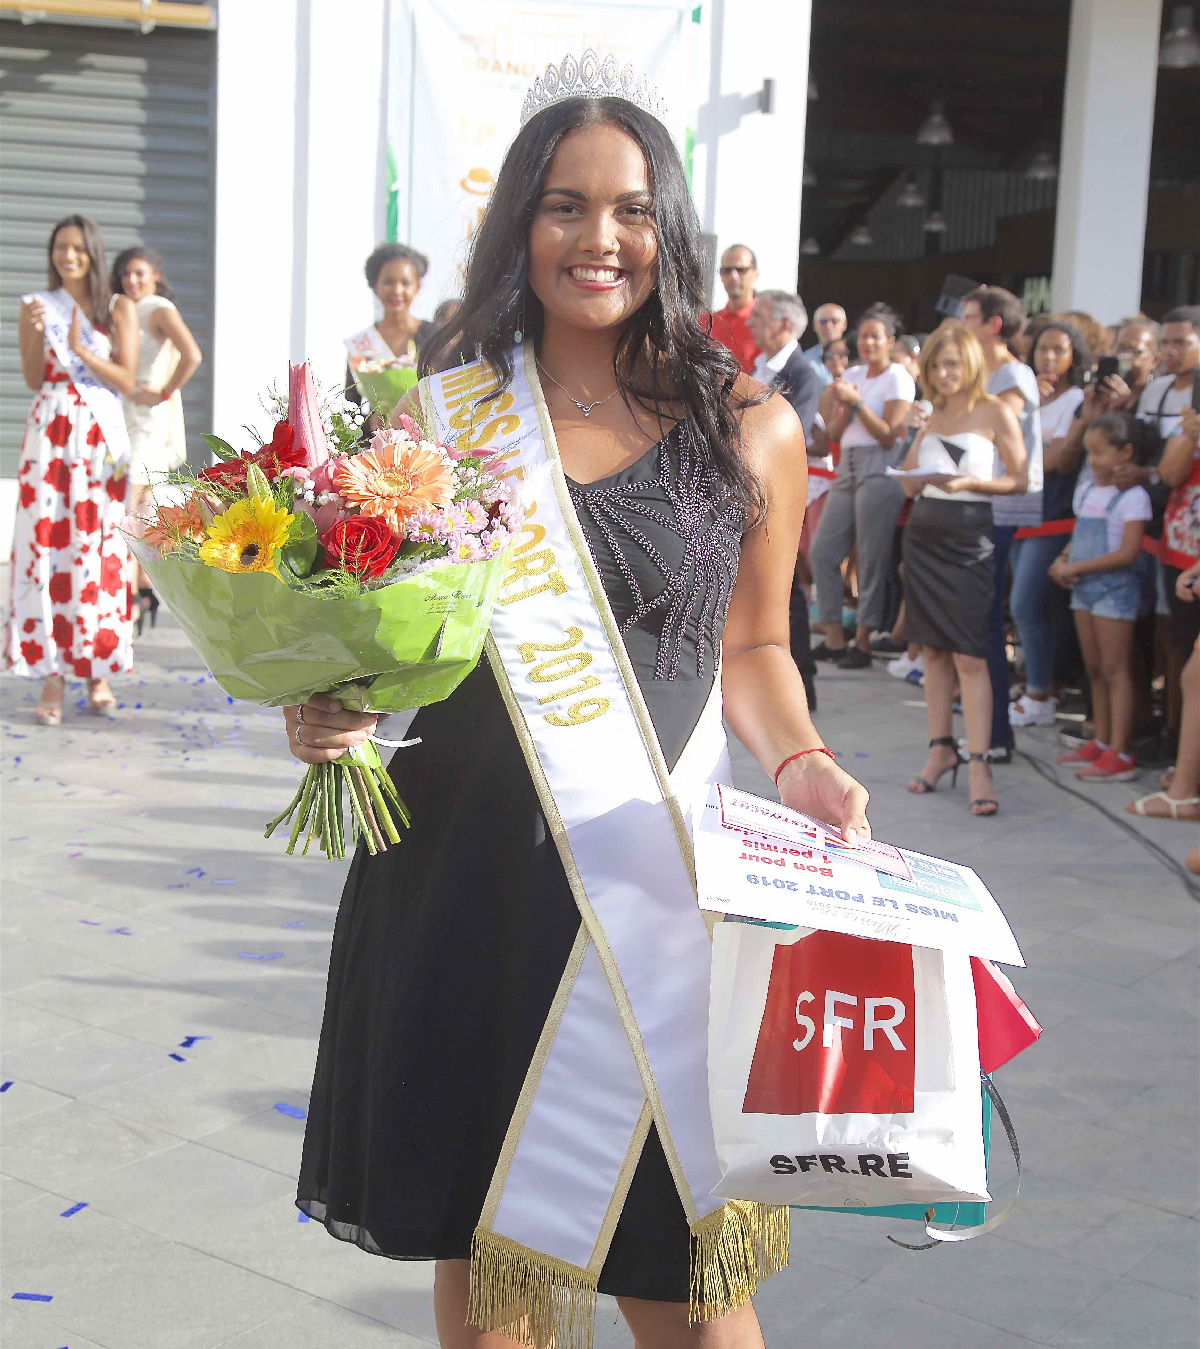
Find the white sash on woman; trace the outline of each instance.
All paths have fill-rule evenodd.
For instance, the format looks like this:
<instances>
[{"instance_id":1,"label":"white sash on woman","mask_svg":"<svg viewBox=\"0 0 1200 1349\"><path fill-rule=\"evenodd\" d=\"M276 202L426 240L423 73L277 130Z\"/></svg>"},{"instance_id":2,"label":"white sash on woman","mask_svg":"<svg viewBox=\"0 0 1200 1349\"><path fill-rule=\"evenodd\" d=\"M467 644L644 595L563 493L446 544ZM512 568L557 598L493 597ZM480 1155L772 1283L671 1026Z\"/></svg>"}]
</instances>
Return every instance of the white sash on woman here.
<instances>
[{"instance_id":1,"label":"white sash on woman","mask_svg":"<svg viewBox=\"0 0 1200 1349\"><path fill-rule=\"evenodd\" d=\"M361 361L370 360L388 363L396 361L398 357L381 337L375 325L372 325L344 339L352 371Z\"/></svg>"},{"instance_id":2,"label":"white sash on woman","mask_svg":"<svg viewBox=\"0 0 1200 1349\"><path fill-rule=\"evenodd\" d=\"M487 650L583 920L521 1092L472 1244L470 1323L540 1347L590 1345L596 1283L651 1123L656 1125L692 1234L691 1312L693 1320L714 1319L745 1303L759 1281L787 1263L787 1210L713 1198L710 1191L720 1179L708 1102L707 1037L711 943L696 900L689 817L693 805L701 807L708 782L728 775L719 679L675 770L669 773L620 634L572 505L531 351L517 348L513 384L497 392L494 372L479 363L442 373L421 384L425 413L440 438L462 449L499 445L504 478L517 483L527 516L493 616Z\"/></svg>"},{"instance_id":3,"label":"white sash on woman","mask_svg":"<svg viewBox=\"0 0 1200 1349\"><path fill-rule=\"evenodd\" d=\"M43 306L45 343L65 370L100 428L114 464L120 464L129 458L130 447L121 399L114 390L97 378L69 346L69 329L77 303L64 288L51 292L38 292L35 296ZM111 359L111 353L102 348L96 330L80 308L80 339L98 359Z\"/></svg>"}]
</instances>

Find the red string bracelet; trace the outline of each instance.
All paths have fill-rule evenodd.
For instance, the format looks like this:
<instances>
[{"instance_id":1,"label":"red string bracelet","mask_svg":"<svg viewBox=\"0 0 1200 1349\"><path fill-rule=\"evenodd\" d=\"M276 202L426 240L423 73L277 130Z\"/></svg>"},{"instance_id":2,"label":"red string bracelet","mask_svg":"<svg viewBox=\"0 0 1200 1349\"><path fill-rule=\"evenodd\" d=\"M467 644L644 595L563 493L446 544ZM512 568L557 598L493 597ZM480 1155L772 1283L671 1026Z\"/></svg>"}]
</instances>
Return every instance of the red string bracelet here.
<instances>
[{"instance_id":1,"label":"red string bracelet","mask_svg":"<svg viewBox=\"0 0 1200 1349\"><path fill-rule=\"evenodd\" d=\"M774 775L774 782L777 787L779 778L786 766L794 760L811 753L822 753L828 756L831 760L835 758L834 752L826 747L821 746L802 750L785 758L779 766Z\"/></svg>"}]
</instances>

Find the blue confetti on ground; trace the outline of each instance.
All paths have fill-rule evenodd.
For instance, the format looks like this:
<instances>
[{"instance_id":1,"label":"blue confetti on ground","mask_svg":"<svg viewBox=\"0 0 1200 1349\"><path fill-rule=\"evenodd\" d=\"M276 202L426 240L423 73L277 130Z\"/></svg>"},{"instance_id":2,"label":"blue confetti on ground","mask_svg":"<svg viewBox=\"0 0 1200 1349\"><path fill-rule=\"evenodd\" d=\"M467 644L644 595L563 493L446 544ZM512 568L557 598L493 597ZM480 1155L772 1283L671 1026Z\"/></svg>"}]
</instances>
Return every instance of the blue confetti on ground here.
<instances>
[{"instance_id":1,"label":"blue confetti on ground","mask_svg":"<svg viewBox=\"0 0 1200 1349\"><path fill-rule=\"evenodd\" d=\"M181 1062L186 1062L186 1059L182 1056L176 1053L172 1052L169 1055L172 1059Z\"/></svg>"},{"instance_id":2,"label":"blue confetti on ground","mask_svg":"<svg viewBox=\"0 0 1200 1349\"><path fill-rule=\"evenodd\" d=\"M102 922L99 920L87 920L81 919L79 922L86 925L102 926Z\"/></svg>"},{"instance_id":3,"label":"blue confetti on ground","mask_svg":"<svg viewBox=\"0 0 1200 1349\"><path fill-rule=\"evenodd\" d=\"M166 889L186 888L190 888L189 883L174 883L166 886Z\"/></svg>"},{"instance_id":4,"label":"blue confetti on ground","mask_svg":"<svg viewBox=\"0 0 1200 1349\"><path fill-rule=\"evenodd\" d=\"M8 1080L0 1084L0 1093L7 1091L13 1084L13 1080Z\"/></svg>"},{"instance_id":5,"label":"blue confetti on ground","mask_svg":"<svg viewBox=\"0 0 1200 1349\"><path fill-rule=\"evenodd\" d=\"M210 883L213 885L231 885L236 883L236 879L215 879Z\"/></svg>"},{"instance_id":6,"label":"blue confetti on ground","mask_svg":"<svg viewBox=\"0 0 1200 1349\"><path fill-rule=\"evenodd\" d=\"M60 1217L70 1217L84 1208L88 1206L87 1201L77 1203L60 1214Z\"/></svg>"},{"instance_id":7,"label":"blue confetti on ground","mask_svg":"<svg viewBox=\"0 0 1200 1349\"><path fill-rule=\"evenodd\" d=\"M191 1048L197 1042L203 1040L207 1041L212 1039L212 1036L204 1035L188 1035L180 1044L179 1048Z\"/></svg>"},{"instance_id":8,"label":"blue confetti on ground","mask_svg":"<svg viewBox=\"0 0 1200 1349\"><path fill-rule=\"evenodd\" d=\"M30 1293L14 1293L11 1300L25 1300L41 1302L49 1302L53 1300L53 1295Z\"/></svg>"},{"instance_id":9,"label":"blue confetti on ground","mask_svg":"<svg viewBox=\"0 0 1200 1349\"><path fill-rule=\"evenodd\" d=\"M106 930L107 934L128 935L132 935L130 929L126 926Z\"/></svg>"},{"instance_id":10,"label":"blue confetti on ground","mask_svg":"<svg viewBox=\"0 0 1200 1349\"><path fill-rule=\"evenodd\" d=\"M194 876L201 879L206 873L202 868L195 867L185 871L184 874Z\"/></svg>"},{"instance_id":11,"label":"blue confetti on ground","mask_svg":"<svg viewBox=\"0 0 1200 1349\"><path fill-rule=\"evenodd\" d=\"M245 952L238 952L239 958L244 958L262 961L270 961L282 957L283 953L281 952L265 954Z\"/></svg>"},{"instance_id":12,"label":"blue confetti on ground","mask_svg":"<svg viewBox=\"0 0 1200 1349\"><path fill-rule=\"evenodd\" d=\"M854 757L869 757L869 754L866 752L857 751L854 753Z\"/></svg>"},{"instance_id":13,"label":"blue confetti on ground","mask_svg":"<svg viewBox=\"0 0 1200 1349\"><path fill-rule=\"evenodd\" d=\"M277 1111L291 1118L301 1120L306 1118L306 1109L286 1103L275 1103L273 1108Z\"/></svg>"},{"instance_id":14,"label":"blue confetti on ground","mask_svg":"<svg viewBox=\"0 0 1200 1349\"><path fill-rule=\"evenodd\" d=\"M282 927L286 929L297 928L306 926L305 921L296 921L283 924Z\"/></svg>"}]
</instances>

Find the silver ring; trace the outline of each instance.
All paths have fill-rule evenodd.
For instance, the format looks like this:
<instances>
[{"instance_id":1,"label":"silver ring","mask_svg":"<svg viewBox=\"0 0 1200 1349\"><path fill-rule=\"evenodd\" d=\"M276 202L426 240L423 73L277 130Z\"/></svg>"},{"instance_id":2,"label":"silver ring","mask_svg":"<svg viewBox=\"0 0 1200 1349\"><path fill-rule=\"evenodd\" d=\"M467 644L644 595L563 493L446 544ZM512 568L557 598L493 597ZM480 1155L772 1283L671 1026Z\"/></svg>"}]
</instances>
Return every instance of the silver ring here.
<instances>
[{"instance_id":1,"label":"silver ring","mask_svg":"<svg viewBox=\"0 0 1200 1349\"><path fill-rule=\"evenodd\" d=\"M300 724L298 723L295 729L295 736L297 744L302 747L306 747L300 736L299 729L300 731Z\"/></svg>"},{"instance_id":2,"label":"silver ring","mask_svg":"<svg viewBox=\"0 0 1200 1349\"><path fill-rule=\"evenodd\" d=\"M303 705L297 707L297 720L299 724L304 724Z\"/></svg>"}]
</instances>

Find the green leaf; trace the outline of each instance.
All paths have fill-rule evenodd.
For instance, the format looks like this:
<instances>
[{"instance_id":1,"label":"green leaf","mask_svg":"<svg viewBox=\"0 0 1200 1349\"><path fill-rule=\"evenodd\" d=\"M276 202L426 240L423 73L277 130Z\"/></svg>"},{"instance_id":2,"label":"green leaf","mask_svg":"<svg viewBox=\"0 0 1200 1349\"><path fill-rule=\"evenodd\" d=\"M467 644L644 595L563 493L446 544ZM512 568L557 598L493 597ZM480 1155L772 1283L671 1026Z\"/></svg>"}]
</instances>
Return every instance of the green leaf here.
<instances>
[{"instance_id":1,"label":"green leaf","mask_svg":"<svg viewBox=\"0 0 1200 1349\"><path fill-rule=\"evenodd\" d=\"M259 466L251 463L247 473L247 488L249 497L254 499L274 501L274 497L267 479Z\"/></svg>"},{"instance_id":2,"label":"green leaf","mask_svg":"<svg viewBox=\"0 0 1200 1349\"><path fill-rule=\"evenodd\" d=\"M239 457L238 452L222 438L211 433L202 433L202 438L214 454L223 461L228 461Z\"/></svg>"},{"instance_id":3,"label":"green leaf","mask_svg":"<svg viewBox=\"0 0 1200 1349\"><path fill-rule=\"evenodd\" d=\"M295 481L289 476L278 478L273 485L272 490L273 499L277 507L290 512L294 510L295 494Z\"/></svg>"},{"instance_id":4,"label":"green leaf","mask_svg":"<svg viewBox=\"0 0 1200 1349\"><path fill-rule=\"evenodd\" d=\"M296 577L307 577L312 571L319 548L319 542L315 525L311 517L305 512L297 510L289 527L287 540L280 552L282 562Z\"/></svg>"}]
</instances>

